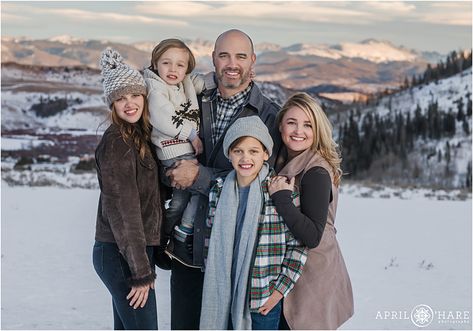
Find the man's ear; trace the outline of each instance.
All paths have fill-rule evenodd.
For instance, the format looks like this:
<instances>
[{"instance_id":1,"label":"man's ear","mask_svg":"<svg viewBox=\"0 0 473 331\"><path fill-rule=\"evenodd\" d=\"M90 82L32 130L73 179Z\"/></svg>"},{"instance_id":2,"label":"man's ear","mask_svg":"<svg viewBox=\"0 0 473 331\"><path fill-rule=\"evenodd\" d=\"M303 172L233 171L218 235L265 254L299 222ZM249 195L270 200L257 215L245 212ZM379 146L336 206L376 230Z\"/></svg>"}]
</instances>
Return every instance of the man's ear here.
<instances>
[{"instance_id":1,"label":"man's ear","mask_svg":"<svg viewBox=\"0 0 473 331\"><path fill-rule=\"evenodd\" d=\"M212 62L215 67L215 51L212 51Z\"/></svg>"},{"instance_id":2,"label":"man's ear","mask_svg":"<svg viewBox=\"0 0 473 331\"><path fill-rule=\"evenodd\" d=\"M254 52L251 57L251 58L253 65L255 64L256 60L256 55Z\"/></svg>"}]
</instances>

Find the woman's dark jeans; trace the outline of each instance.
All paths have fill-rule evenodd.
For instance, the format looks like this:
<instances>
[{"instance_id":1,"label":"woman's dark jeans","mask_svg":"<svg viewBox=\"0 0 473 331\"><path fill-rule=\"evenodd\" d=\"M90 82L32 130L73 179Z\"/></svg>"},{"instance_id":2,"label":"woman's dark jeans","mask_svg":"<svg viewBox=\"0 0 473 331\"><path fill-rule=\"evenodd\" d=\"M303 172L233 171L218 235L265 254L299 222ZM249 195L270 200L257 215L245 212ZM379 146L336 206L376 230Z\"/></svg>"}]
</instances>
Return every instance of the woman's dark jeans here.
<instances>
[{"instance_id":1,"label":"woman's dark jeans","mask_svg":"<svg viewBox=\"0 0 473 331\"><path fill-rule=\"evenodd\" d=\"M134 330L138 329L147 330L158 330L156 297L155 290L150 289L147 301L144 307L135 309L129 305L129 300L125 299L131 289L126 281L132 276L130 270L125 260L119 252L118 246L114 243L108 243L96 241L93 250L93 262L95 270L111 294L114 320L114 330ZM153 247L147 246L147 252L152 270L154 270L153 253Z\"/></svg>"}]
</instances>

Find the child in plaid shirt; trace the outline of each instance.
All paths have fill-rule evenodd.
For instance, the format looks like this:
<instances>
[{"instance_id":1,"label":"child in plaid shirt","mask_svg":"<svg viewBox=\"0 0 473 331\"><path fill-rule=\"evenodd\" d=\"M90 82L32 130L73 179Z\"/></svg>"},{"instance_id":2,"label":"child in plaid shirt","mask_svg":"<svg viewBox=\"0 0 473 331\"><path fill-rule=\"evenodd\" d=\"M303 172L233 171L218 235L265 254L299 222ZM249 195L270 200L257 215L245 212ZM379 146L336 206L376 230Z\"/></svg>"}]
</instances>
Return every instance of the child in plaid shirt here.
<instances>
[{"instance_id":1,"label":"child in plaid shirt","mask_svg":"<svg viewBox=\"0 0 473 331\"><path fill-rule=\"evenodd\" d=\"M229 129L225 136L223 146L225 156L229 158L234 170L227 175L225 181L219 178L209 194L209 209L208 226L212 228L208 249L204 282L200 329L278 329L282 305L280 300L290 292L300 275L307 256L307 249L296 240L278 215L269 195L267 187L272 174L266 162L271 155L273 143L266 126L257 115L238 119Z\"/></svg>"}]
</instances>

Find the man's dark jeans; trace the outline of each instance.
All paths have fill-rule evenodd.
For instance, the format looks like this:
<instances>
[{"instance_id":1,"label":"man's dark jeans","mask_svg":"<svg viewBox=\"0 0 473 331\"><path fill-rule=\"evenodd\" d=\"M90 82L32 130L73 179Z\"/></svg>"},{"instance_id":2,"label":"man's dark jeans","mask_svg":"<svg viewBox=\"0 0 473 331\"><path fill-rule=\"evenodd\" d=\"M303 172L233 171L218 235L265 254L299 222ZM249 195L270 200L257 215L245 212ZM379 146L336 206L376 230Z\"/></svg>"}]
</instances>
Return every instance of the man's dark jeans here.
<instances>
[{"instance_id":1,"label":"man's dark jeans","mask_svg":"<svg viewBox=\"0 0 473 331\"><path fill-rule=\"evenodd\" d=\"M155 290L150 289L148 299L144 307L135 309L129 305L129 300L125 299L131 289L126 281L132 276L130 270L125 260L119 252L118 246L114 243L96 242L93 248L93 262L95 270L112 295L112 301L114 320L114 330L121 330L130 329L153 330L158 330L157 310ZM153 252L153 247L147 247L147 252L151 267L154 271Z\"/></svg>"},{"instance_id":2,"label":"man's dark jeans","mask_svg":"<svg viewBox=\"0 0 473 331\"><path fill-rule=\"evenodd\" d=\"M182 330L186 329L191 330L198 330L199 328L204 274L200 269L187 267L175 260L172 260L171 267L171 329L176 330Z\"/></svg>"}]
</instances>

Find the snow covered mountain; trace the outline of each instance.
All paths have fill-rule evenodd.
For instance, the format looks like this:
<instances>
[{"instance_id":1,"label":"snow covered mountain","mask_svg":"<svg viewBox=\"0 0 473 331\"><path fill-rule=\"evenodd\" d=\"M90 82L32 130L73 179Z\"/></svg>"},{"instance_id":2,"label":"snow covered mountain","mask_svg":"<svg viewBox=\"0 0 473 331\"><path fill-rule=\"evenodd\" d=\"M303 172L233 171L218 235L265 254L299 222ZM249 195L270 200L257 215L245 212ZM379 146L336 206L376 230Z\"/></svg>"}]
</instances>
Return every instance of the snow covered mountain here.
<instances>
[{"instance_id":1,"label":"snow covered mountain","mask_svg":"<svg viewBox=\"0 0 473 331\"><path fill-rule=\"evenodd\" d=\"M370 39L357 43L342 43L338 45L310 44L296 44L286 47L266 42L256 44L257 62L256 68L257 77L262 81L276 82L287 88L306 89L331 85L345 88L352 93L351 98L358 93L365 93L399 85L406 76L423 71L428 63L434 63L443 57L436 53L423 53L396 46L389 42ZM157 42L144 41L131 44L123 44L101 40L85 40L69 36L62 35L42 40L23 38L2 37L2 48L1 59L2 63L13 62L32 65L61 66L83 65L93 68L98 68L98 59L102 50L109 46L117 49L130 64L140 69L149 66L151 52ZM185 40L193 52L197 60L197 70L203 72L212 70L211 54L213 49L213 42L196 38L195 40ZM327 94L327 97L337 98L337 94Z\"/></svg>"},{"instance_id":2,"label":"snow covered mountain","mask_svg":"<svg viewBox=\"0 0 473 331\"><path fill-rule=\"evenodd\" d=\"M373 39L369 39L359 43L342 43L338 45L328 45L324 44L320 45L300 44L296 44L283 49L290 55L315 56L334 59L338 60L344 57L349 58L358 58L377 63L402 61L400 62L412 62L422 57L422 55L411 50L406 49L402 47L397 47L387 41L378 41Z\"/></svg>"}]
</instances>

